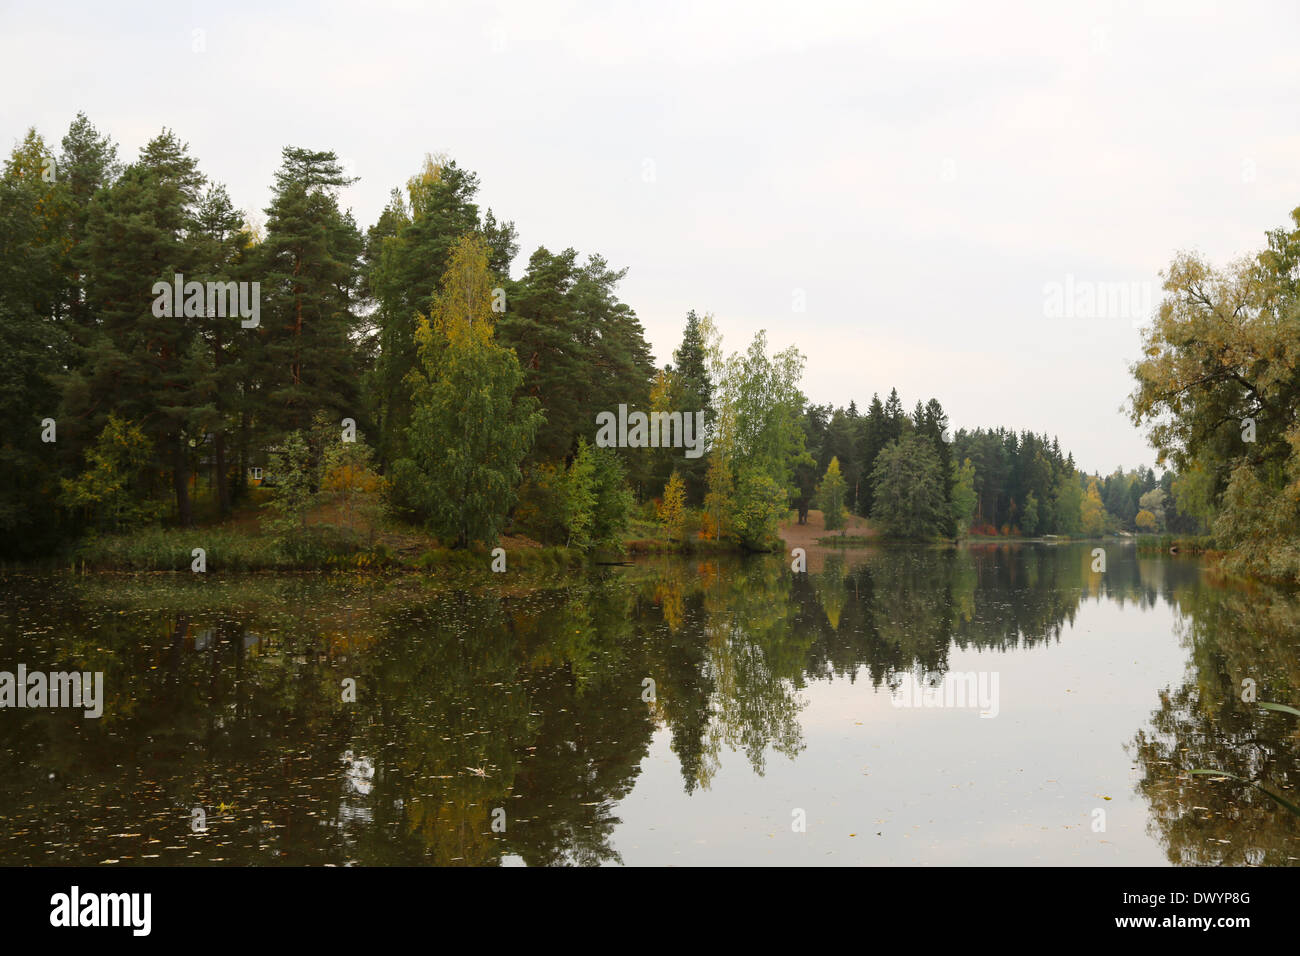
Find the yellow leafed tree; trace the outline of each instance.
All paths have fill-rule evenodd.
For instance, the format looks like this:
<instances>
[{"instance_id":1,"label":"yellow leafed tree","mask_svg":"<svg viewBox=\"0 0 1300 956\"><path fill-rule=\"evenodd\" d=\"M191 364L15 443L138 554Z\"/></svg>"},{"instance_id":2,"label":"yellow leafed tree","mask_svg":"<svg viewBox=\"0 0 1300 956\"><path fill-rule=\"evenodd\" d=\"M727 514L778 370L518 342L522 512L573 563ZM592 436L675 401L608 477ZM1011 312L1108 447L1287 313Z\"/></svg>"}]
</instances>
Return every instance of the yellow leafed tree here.
<instances>
[{"instance_id":1,"label":"yellow leafed tree","mask_svg":"<svg viewBox=\"0 0 1300 956\"><path fill-rule=\"evenodd\" d=\"M659 517L665 528L670 540L682 540L686 515L686 493L685 484L679 472L674 470L665 488L662 502L659 507Z\"/></svg>"},{"instance_id":2,"label":"yellow leafed tree","mask_svg":"<svg viewBox=\"0 0 1300 956\"><path fill-rule=\"evenodd\" d=\"M1081 522L1084 533L1090 535L1099 535L1105 532L1105 511L1096 479L1091 479L1081 505Z\"/></svg>"},{"instance_id":3,"label":"yellow leafed tree","mask_svg":"<svg viewBox=\"0 0 1300 956\"><path fill-rule=\"evenodd\" d=\"M494 291L492 275L489 270L489 254L487 244L480 236L470 234L460 239L452 253L450 266L444 278L443 287L431 310L431 327L443 333L453 348L485 344L492 339L494 328Z\"/></svg>"}]
</instances>

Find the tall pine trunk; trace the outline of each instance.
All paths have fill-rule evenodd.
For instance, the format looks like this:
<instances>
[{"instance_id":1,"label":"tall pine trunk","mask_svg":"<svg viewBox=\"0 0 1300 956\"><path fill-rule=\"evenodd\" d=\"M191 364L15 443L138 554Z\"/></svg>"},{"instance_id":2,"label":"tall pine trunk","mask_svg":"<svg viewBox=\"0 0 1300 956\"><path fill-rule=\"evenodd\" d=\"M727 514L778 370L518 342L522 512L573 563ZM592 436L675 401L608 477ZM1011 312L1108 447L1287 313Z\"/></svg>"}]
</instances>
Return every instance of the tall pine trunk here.
<instances>
[{"instance_id":1,"label":"tall pine trunk","mask_svg":"<svg viewBox=\"0 0 1300 956\"><path fill-rule=\"evenodd\" d=\"M250 415L246 406L240 410L240 420L238 442L238 462L239 468L237 480L240 484L241 494L241 500L247 490L250 461L249 455L250 433Z\"/></svg>"},{"instance_id":2,"label":"tall pine trunk","mask_svg":"<svg viewBox=\"0 0 1300 956\"><path fill-rule=\"evenodd\" d=\"M178 522L183 528L192 525L192 511L188 483L188 468L186 443L183 434L177 438L174 448L174 465L173 472L178 518Z\"/></svg>"},{"instance_id":3,"label":"tall pine trunk","mask_svg":"<svg viewBox=\"0 0 1300 956\"><path fill-rule=\"evenodd\" d=\"M231 510L231 497L227 472L225 435L223 431L218 431L214 436L214 451L216 470L216 487L220 517L227 517Z\"/></svg>"}]
</instances>

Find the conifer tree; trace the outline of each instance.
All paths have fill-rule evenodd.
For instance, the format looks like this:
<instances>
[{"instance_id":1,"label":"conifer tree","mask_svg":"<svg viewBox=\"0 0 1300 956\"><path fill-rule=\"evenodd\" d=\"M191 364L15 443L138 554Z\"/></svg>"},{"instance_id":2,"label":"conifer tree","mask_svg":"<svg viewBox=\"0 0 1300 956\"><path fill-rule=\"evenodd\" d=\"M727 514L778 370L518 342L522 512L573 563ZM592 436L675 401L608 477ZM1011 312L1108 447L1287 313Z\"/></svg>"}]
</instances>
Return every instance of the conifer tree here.
<instances>
[{"instance_id":1,"label":"conifer tree","mask_svg":"<svg viewBox=\"0 0 1300 956\"><path fill-rule=\"evenodd\" d=\"M713 387L708 371L706 350L700 319L692 309L688 314L681 344L674 353L674 362L671 367L672 385L672 410L687 414L703 411L705 433L701 438L707 442L708 430L713 426L714 412L712 401ZM678 465L685 483L688 503L695 505L702 503L706 491L707 456L694 459L684 459Z\"/></svg>"},{"instance_id":2,"label":"conifer tree","mask_svg":"<svg viewBox=\"0 0 1300 956\"><path fill-rule=\"evenodd\" d=\"M158 465L170 472L178 521L186 526L192 519L189 485L192 439L202 436L195 429L194 412L198 401L190 365L201 308L186 299L178 316L172 307L158 309L154 283L172 284L174 275L193 276L200 259L194 237L200 190L205 180L189 150L171 131L165 130L146 145L139 158L91 206L85 243L89 307L97 320L81 347L81 366L67 384L64 406L67 419L80 423L78 431L68 435L82 447L102 431L110 412L139 423L158 457Z\"/></svg>"},{"instance_id":3,"label":"conifer tree","mask_svg":"<svg viewBox=\"0 0 1300 956\"><path fill-rule=\"evenodd\" d=\"M259 246L255 274L260 275L261 315L258 336L264 344L262 375L265 382L261 415L287 429L305 428L318 410L328 410L340 419L360 415L357 389L360 370L352 334L357 323L353 309L358 292L362 238L350 215L339 210L337 189L350 183L333 152L286 147L267 215L265 241Z\"/></svg>"}]
</instances>

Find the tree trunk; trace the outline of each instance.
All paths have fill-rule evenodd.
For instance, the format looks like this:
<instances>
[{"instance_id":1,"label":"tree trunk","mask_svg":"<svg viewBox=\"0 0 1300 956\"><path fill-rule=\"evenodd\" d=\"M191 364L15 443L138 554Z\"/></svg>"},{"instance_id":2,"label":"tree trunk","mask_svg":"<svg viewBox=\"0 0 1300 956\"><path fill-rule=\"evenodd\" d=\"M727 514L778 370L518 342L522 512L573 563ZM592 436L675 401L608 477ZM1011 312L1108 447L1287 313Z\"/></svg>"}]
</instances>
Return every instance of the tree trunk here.
<instances>
[{"instance_id":1,"label":"tree trunk","mask_svg":"<svg viewBox=\"0 0 1300 956\"><path fill-rule=\"evenodd\" d=\"M242 498L247 490L248 481L250 442L250 415L245 407L240 413L239 444L238 454L240 493Z\"/></svg>"},{"instance_id":2,"label":"tree trunk","mask_svg":"<svg viewBox=\"0 0 1300 956\"><path fill-rule=\"evenodd\" d=\"M178 517L178 522L183 528L192 525L192 511L188 483L188 466L185 440L183 435L176 439L173 474Z\"/></svg>"},{"instance_id":3,"label":"tree trunk","mask_svg":"<svg viewBox=\"0 0 1300 956\"><path fill-rule=\"evenodd\" d=\"M217 432L214 436L214 452L216 471L216 486L219 513L222 518L227 517L231 510L231 497L227 472L226 449L224 432Z\"/></svg>"}]
</instances>

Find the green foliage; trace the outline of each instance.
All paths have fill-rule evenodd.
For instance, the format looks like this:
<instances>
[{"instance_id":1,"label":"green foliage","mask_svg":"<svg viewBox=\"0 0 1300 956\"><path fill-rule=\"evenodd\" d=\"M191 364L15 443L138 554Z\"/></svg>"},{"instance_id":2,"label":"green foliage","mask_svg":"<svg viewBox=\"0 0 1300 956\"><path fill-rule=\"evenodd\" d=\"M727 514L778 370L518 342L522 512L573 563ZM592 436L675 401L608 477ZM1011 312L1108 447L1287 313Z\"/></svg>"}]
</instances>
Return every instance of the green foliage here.
<instances>
[{"instance_id":1,"label":"green foliage","mask_svg":"<svg viewBox=\"0 0 1300 956\"><path fill-rule=\"evenodd\" d=\"M529 467L518 491L517 505L514 512L514 526L520 531L543 543L560 544L567 540L568 532L563 522L563 504L562 500L566 471L561 464L537 464Z\"/></svg>"},{"instance_id":2,"label":"green foliage","mask_svg":"<svg viewBox=\"0 0 1300 956\"><path fill-rule=\"evenodd\" d=\"M845 491L845 483L840 471L839 459L833 456L817 492L817 502L824 515L824 526L826 530L840 530L846 526L846 514L844 505Z\"/></svg>"},{"instance_id":3,"label":"green foliage","mask_svg":"<svg viewBox=\"0 0 1300 956\"><path fill-rule=\"evenodd\" d=\"M1267 247L1253 258L1239 260L1220 270L1191 254L1178 254L1164 273L1166 294L1153 325L1143 333L1144 358L1131 368L1137 384L1128 406L1134 424L1148 426L1150 440L1163 461L1171 460L1179 474L1171 489L1180 508L1213 525L1215 537L1231 549L1225 564L1233 570L1300 583L1300 429L1296 425L1295 409L1300 406L1300 284L1295 280L1300 263L1300 208L1291 213L1292 225L1267 233Z\"/></svg>"},{"instance_id":4,"label":"green foliage","mask_svg":"<svg viewBox=\"0 0 1300 956\"><path fill-rule=\"evenodd\" d=\"M329 410L334 421L356 411L359 371L352 331L358 322L353 312L353 297L358 288L362 237L351 217L340 210L337 191L349 183L334 152L285 147L270 205L267 209L266 238L256 251L256 271L261 277L261 315L265 406L288 428L305 428L319 410Z\"/></svg>"},{"instance_id":5,"label":"green foliage","mask_svg":"<svg viewBox=\"0 0 1300 956\"><path fill-rule=\"evenodd\" d=\"M481 218L474 198L478 190L478 177L445 156L427 156L420 171L406 182L406 196L396 189L378 221L367 233L364 257L367 286L377 305L374 320L377 332L378 353L366 383L372 416L379 422L379 460L387 464L407 455L406 430L410 423L412 407L407 376L418 367L415 315L430 313L456 244L467 234L481 231L489 247L489 269L504 276L517 249L512 223L497 224L490 210Z\"/></svg>"},{"instance_id":6,"label":"green foliage","mask_svg":"<svg viewBox=\"0 0 1300 956\"><path fill-rule=\"evenodd\" d=\"M1054 519L1053 533L1068 534L1078 534L1082 529L1082 510L1084 489L1078 477L1071 466L1069 472L1058 475L1053 485L1052 499Z\"/></svg>"},{"instance_id":7,"label":"green foliage","mask_svg":"<svg viewBox=\"0 0 1300 956\"><path fill-rule=\"evenodd\" d=\"M1237 466L1232 472L1220 503L1220 509L1212 527L1215 540L1230 550L1223 563L1228 570L1243 574L1258 574L1266 577L1300 582L1300 499L1293 494L1277 492L1277 482L1269 481L1249 466Z\"/></svg>"},{"instance_id":8,"label":"green foliage","mask_svg":"<svg viewBox=\"0 0 1300 956\"><path fill-rule=\"evenodd\" d=\"M735 486L734 475L730 466L722 455L715 453L709 457L709 467L707 473L707 491L704 502L704 510L706 535L712 540L720 541L731 534L731 515Z\"/></svg>"},{"instance_id":9,"label":"green foliage","mask_svg":"<svg viewBox=\"0 0 1300 956\"><path fill-rule=\"evenodd\" d=\"M174 571L190 573L193 549L201 546L205 551L208 572L229 571L255 571L291 567L290 562L277 541L271 537L254 536L238 530L225 528L184 529L155 527L143 527L128 534L95 536L82 541L76 550L76 559L90 568L129 571Z\"/></svg>"},{"instance_id":10,"label":"green foliage","mask_svg":"<svg viewBox=\"0 0 1300 956\"><path fill-rule=\"evenodd\" d=\"M1026 534L1068 534L1077 532L1082 491L1072 457L1062 451L1057 440L1026 431L1018 433L1002 428L991 430L978 428L973 431L959 430L953 440L953 461L970 461L973 466L974 513L971 525L977 533L992 529L1018 527ZM1025 509L1032 494L1036 520L1033 531L1026 530Z\"/></svg>"},{"instance_id":11,"label":"green foliage","mask_svg":"<svg viewBox=\"0 0 1300 956\"><path fill-rule=\"evenodd\" d=\"M593 524L596 501L595 480L595 463L591 447L581 438L577 452L565 475L560 498L562 522L567 532L567 546L585 549L592 545L591 529Z\"/></svg>"},{"instance_id":12,"label":"green foliage","mask_svg":"<svg viewBox=\"0 0 1300 956\"><path fill-rule=\"evenodd\" d=\"M590 536L593 544L622 549L621 539L627 528L634 503L633 495L626 485L626 477L623 465L617 454L611 449L593 448L595 498Z\"/></svg>"},{"instance_id":13,"label":"green foliage","mask_svg":"<svg viewBox=\"0 0 1300 956\"><path fill-rule=\"evenodd\" d=\"M871 513L877 491L873 477L882 449L909 436L927 444L940 464L939 499L945 532L969 523L969 490L949 461L971 459L975 521L1026 525L1035 504L1040 532L1078 522L1082 492L1072 462L1043 437L1001 431L946 435L947 415L935 398L907 413L895 389L859 409L808 405L800 389L805 359L794 347L770 355L765 332L726 360L713 316L691 311L670 362L657 371L635 312L615 295L624 273L597 256L537 248L517 281L508 272L518 250L513 224L479 211L477 177L445 157L429 157L364 235L339 200L350 180L332 151L285 147L262 228L248 222L221 184L209 181L184 143L166 128L122 168L112 142L79 114L63 139L56 179L52 151L34 129L15 146L0 182L0 413L16 427L0 441L0 549L46 549L80 527L60 490L64 479L88 502L93 480L76 474L113 414L137 424L152 451L134 478L143 515L169 482L179 525L192 524L191 487L212 492L212 513L225 517L246 494L249 469L263 465L274 489L265 525L287 551L357 559L355 534L381 522L384 501L454 545L493 540L512 521L544 542L621 547L635 499L645 506L676 470L685 490L681 513L671 520L673 537L768 548L791 501L804 519L823 474L823 509L832 528L846 512ZM705 413L709 452L699 457L589 447L595 413L619 407ZM179 274L188 282L260 283L260 326L247 329L238 315L154 315L155 285ZM1149 474L1118 473L1101 481L1101 494L1121 525L1132 525L1140 497L1156 486ZM376 450L339 444L343 418L363 423L376 437ZM338 528L319 527L308 513L322 502L339 508ZM1295 242L1277 240L1270 275L1282 276ZM58 421L58 444L38 442L44 417ZM1208 499L1215 507L1227 472L1214 468ZM1173 501L1173 478L1159 486Z\"/></svg>"},{"instance_id":14,"label":"green foliage","mask_svg":"<svg viewBox=\"0 0 1300 956\"><path fill-rule=\"evenodd\" d=\"M306 515L317 501L318 481L317 470L311 459L311 450L302 430L289 433L269 455L269 472L275 476L274 493L269 505L273 518L265 524L269 531L280 541L292 548L306 529Z\"/></svg>"},{"instance_id":15,"label":"green foliage","mask_svg":"<svg viewBox=\"0 0 1300 956\"><path fill-rule=\"evenodd\" d=\"M708 368L708 358L705 334L709 317L701 320L692 309L688 314L682 340L673 357L673 365L669 367L672 386L670 396L669 409L689 414L697 411L704 412L704 433L701 437L705 442L714 422L713 394L714 388ZM685 458L676 463L686 485L687 504L700 505L706 492L708 460L705 455L695 459Z\"/></svg>"},{"instance_id":16,"label":"green foliage","mask_svg":"<svg viewBox=\"0 0 1300 956\"><path fill-rule=\"evenodd\" d=\"M515 519L520 528L540 541L570 544L580 548L602 547L623 548L623 535L627 531L634 507L633 495L626 486L626 477L620 458L613 449L598 448L580 440L579 450L568 469L553 465L534 465L520 490Z\"/></svg>"},{"instance_id":17,"label":"green foliage","mask_svg":"<svg viewBox=\"0 0 1300 956\"><path fill-rule=\"evenodd\" d=\"M82 252L87 288L87 305L97 319L78 335L79 354L65 386L61 418L82 423L93 435L102 427L108 409L141 425L158 457L156 464L171 473L178 520L183 525L191 522L189 441L196 431L194 417L201 400L192 374L197 328L182 316L155 315L152 290L155 282L171 282L175 273L194 275L201 262L199 243L191 239L201 231L196 217L204 178L186 145L166 129L144 146L140 158L90 203Z\"/></svg>"},{"instance_id":18,"label":"green foliage","mask_svg":"<svg viewBox=\"0 0 1300 956\"><path fill-rule=\"evenodd\" d=\"M870 515L874 504L874 491L870 479L880 452L890 443L901 438L906 421L896 389L891 388L887 403L882 403L878 394L873 394L868 410L859 426L860 474L866 478L857 498L856 509L859 514Z\"/></svg>"},{"instance_id":19,"label":"green foliage","mask_svg":"<svg viewBox=\"0 0 1300 956\"><path fill-rule=\"evenodd\" d=\"M789 514L786 488L765 471L756 468L740 471L736 484L736 493L729 517L733 533L741 545L750 550L770 550L778 544L777 530L780 524Z\"/></svg>"},{"instance_id":20,"label":"green foliage","mask_svg":"<svg viewBox=\"0 0 1300 956\"><path fill-rule=\"evenodd\" d=\"M1198 461L1193 461L1188 467L1178 473L1171 486L1171 491L1178 510L1196 519L1198 526L1205 527L1212 525L1216 514L1215 471L1213 467L1205 467Z\"/></svg>"},{"instance_id":21,"label":"green foliage","mask_svg":"<svg viewBox=\"0 0 1300 956\"><path fill-rule=\"evenodd\" d=\"M1164 490L1158 486L1140 495L1139 504L1140 511L1134 521L1141 527L1145 523L1139 520L1143 511L1150 515L1150 528L1144 529L1150 531L1163 531L1166 526L1165 504L1166 496Z\"/></svg>"},{"instance_id":22,"label":"green foliage","mask_svg":"<svg viewBox=\"0 0 1300 956\"><path fill-rule=\"evenodd\" d=\"M882 449L873 471L874 499L872 518L881 532L889 537L926 538L942 534L950 519L943 495L944 485L940 460L929 442L911 435L907 435Z\"/></svg>"},{"instance_id":23,"label":"green foliage","mask_svg":"<svg viewBox=\"0 0 1300 956\"><path fill-rule=\"evenodd\" d=\"M974 484L975 470L970 458L965 458L959 466L955 460L952 465L953 474L952 517L953 525L958 535L964 535L969 531L971 522L974 516L977 500Z\"/></svg>"},{"instance_id":24,"label":"green foliage","mask_svg":"<svg viewBox=\"0 0 1300 956\"><path fill-rule=\"evenodd\" d=\"M439 537L463 548L472 541L495 542L515 498L515 490L522 478L520 466L543 419L534 399L516 395L524 377L514 352L497 344L492 337L490 288L485 244L476 237L465 237L453 255L433 323L421 316L418 337L420 367L411 375L413 410L407 436L410 457L397 461L393 476L400 498Z\"/></svg>"},{"instance_id":25,"label":"green foliage","mask_svg":"<svg viewBox=\"0 0 1300 956\"><path fill-rule=\"evenodd\" d=\"M1040 522L1038 501L1032 491L1027 494L1020 516L1020 529L1023 534L1032 536L1038 532Z\"/></svg>"},{"instance_id":26,"label":"green foliage","mask_svg":"<svg viewBox=\"0 0 1300 956\"><path fill-rule=\"evenodd\" d=\"M619 301L614 290L627 271L611 269L604 258L591 254L582 265L574 248L555 254L542 246L533 253L523 278L506 286L507 311L498 318L501 344L513 348L521 360L524 377L522 392L537 399L545 416L530 455L530 461L554 461L567 458L576 447L578 437L590 435L597 411L617 409L618 404L646 408L654 367L639 319L628 305ZM650 463L644 455L627 462L642 470Z\"/></svg>"},{"instance_id":27,"label":"green foliage","mask_svg":"<svg viewBox=\"0 0 1300 956\"><path fill-rule=\"evenodd\" d=\"M784 489L793 491L795 468L799 462L808 459L801 419L805 399L799 388L805 357L794 346L768 357L766 332L759 331L746 352L733 355L727 363L718 401L721 408L717 425L715 447L730 459L738 475L766 474Z\"/></svg>"},{"instance_id":28,"label":"green foliage","mask_svg":"<svg viewBox=\"0 0 1300 956\"><path fill-rule=\"evenodd\" d=\"M62 481L64 505L70 508L83 510L94 528L111 533L122 532L157 519L160 509L143 491L140 478L152 455L151 443L137 424L110 415L95 444L86 451L86 468L74 479Z\"/></svg>"},{"instance_id":29,"label":"green foliage","mask_svg":"<svg viewBox=\"0 0 1300 956\"><path fill-rule=\"evenodd\" d=\"M191 574L192 552L195 547L204 548L208 573L309 569L343 565L343 558L350 562L360 552L356 538L345 529L327 525L311 525L292 536L256 535L236 527L207 527L200 529L144 527L126 534L100 535L82 540L75 552L76 560L93 569L129 571L174 571Z\"/></svg>"},{"instance_id":30,"label":"green foliage","mask_svg":"<svg viewBox=\"0 0 1300 956\"><path fill-rule=\"evenodd\" d=\"M59 395L55 379L71 356L69 336L58 316L65 280L61 272L62 236L49 220L57 196L56 187L42 179L42 168L49 159L48 151L33 130L6 163L0 182L0 419L6 423L0 441L0 555L27 554L50 549L60 528L49 504L59 490L58 445L41 442L42 420L57 415Z\"/></svg>"}]
</instances>

